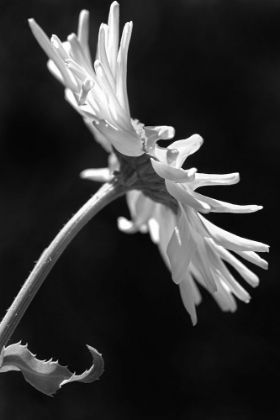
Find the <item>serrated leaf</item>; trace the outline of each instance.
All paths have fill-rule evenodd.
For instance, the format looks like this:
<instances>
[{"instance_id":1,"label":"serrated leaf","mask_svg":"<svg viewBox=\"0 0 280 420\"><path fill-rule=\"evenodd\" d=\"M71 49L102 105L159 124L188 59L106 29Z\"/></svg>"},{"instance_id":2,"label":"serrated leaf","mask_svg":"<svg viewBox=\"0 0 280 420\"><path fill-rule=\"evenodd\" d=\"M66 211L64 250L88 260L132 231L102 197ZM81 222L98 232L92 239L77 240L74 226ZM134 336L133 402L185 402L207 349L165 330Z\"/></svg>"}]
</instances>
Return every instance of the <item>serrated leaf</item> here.
<instances>
[{"instance_id":1,"label":"serrated leaf","mask_svg":"<svg viewBox=\"0 0 280 420\"><path fill-rule=\"evenodd\" d=\"M21 371L27 381L38 390L43 393L50 396L58 390L64 385L71 382L78 381L87 383L95 381L103 373L104 363L103 359L100 353L92 347L87 345L88 348L93 358L93 363L90 368L80 375L70 372L66 366L59 365L58 361L52 361L52 359L45 361L38 360L35 355L28 351L27 344L22 346L20 342L3 348L0 357L0 373L10 371Z\"/></svg>"}]
</instances>

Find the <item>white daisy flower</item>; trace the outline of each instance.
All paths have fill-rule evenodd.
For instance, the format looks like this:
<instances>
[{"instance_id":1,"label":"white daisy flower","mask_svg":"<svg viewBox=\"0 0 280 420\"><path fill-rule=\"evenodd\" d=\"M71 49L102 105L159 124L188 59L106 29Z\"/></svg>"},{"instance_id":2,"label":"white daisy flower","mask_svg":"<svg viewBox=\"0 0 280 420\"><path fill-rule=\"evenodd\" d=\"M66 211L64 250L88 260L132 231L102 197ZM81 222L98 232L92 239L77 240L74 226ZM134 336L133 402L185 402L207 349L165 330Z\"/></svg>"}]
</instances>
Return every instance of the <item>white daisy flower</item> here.
<instances>
[{"instance_id":1,"label":"white daisy flower","mask_svg":"<svg viewBox=\"0 0 280 420\"><path fill-rule=\"evenodd\" d=\"M164 126L146 127L137 120L131 120L126 86L127 56L132 29L132 21L125 24L119 47L119 5L115 1L110 8L108 25L102 23L99 34L96 59L92 67L88 44L89 24L89 15L87 11L81 11L78 28L78 35L73 34L69 35L66 42L61 42L55 34L49 39L33 19L28 22L38 42L49 57L48 68L66 86L65 97L81 115L99 143L110 153L108 168L84 170L81 177L96 181L107 182L117 178L128 187L127 199L132 221L122 218L118 220L119 228L127 233L142 232L149 232L153 241L157 244L164 260L171 271L173 280L179 286L183 302L192 319L194 325L197 321L195 306L202 300L196 282L208 289L223 311L236 311L236 305L234 296L245 302L250 301L250 295L234 278L224 262L229 264L253 287L258 286L259 278L229 251L231 251L254 264L266 269L268 264L255 252L268 252L268 246L264 244L239 237L215 226L202 215L212 212L249 213L259 211L262 207L253 205L239 206L210 198L195 191L201 186L230 185L239 182L239 174L211 175L197 173L195 168L184 170L182 166L187 157L199 149L203 141L199 135L194 135L185 140L176 141L166 148L159 147L156 142L160 139L173 139L175 131L172 127Z\"/></svg>"}]
</instances>

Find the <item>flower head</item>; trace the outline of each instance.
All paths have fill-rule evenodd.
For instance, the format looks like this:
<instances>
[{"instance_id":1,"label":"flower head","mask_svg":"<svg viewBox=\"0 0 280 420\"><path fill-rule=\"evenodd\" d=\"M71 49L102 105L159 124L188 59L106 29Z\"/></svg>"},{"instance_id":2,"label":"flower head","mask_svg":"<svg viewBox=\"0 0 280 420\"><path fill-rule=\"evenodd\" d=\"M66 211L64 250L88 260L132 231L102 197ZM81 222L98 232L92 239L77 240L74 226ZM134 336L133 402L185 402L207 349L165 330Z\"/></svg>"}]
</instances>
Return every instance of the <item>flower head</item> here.
<instances>
[{"instance_id":1,"label":"flower head","mask_svg":"<svg viewBox=\"0 0 280 420\"><path fill-rule=\"evenodd\" d=\"M187 139L174 142L166 148L159 147L157 143L159 139L173 139L175 131L171 126L145 126L138 121L131 119L126 87L127 55L132 29L132 21L125 25L119 47L119 5L115 1L110 8L108 25L102 23L99 34L96 59L92 68L88 42L88 27L89 15L87 11L81 11L77 35L71 34L63 44L54 34L50 41L34 20L28 21L37 40L50 58L48 65L50 70L66 87L66 98L83 117L85 122L94 134L97 141L109 152L109 168L85 170L81 175L85 178L105 182L117 177L130 188L127 198L132 220L119 219L119 228L128 233L149 231L152 239L158 246L164 260L171 271L173 280L179 286L183 302L195 325L196 322L196 305L200 302L201 298L196 282L208 289L224 311L236 311L236 303L233 295L246 303L250 300L249 294L234 278L224 262L229 264L253 287L258 286L258 277L229 251L265 269L268 263L255 252L268 252L268 246L264 244L239 237L215 226L202 215L211 212L249 213L257 211L262 207L253 205L239 206L210 198L195 191L201 186L232 185L239 181L239 173L223 175L210 175L198 173L194 167L185 171L182 167L188 156L196 152L202 144L202 138L196 134Z\"/></svg>"}]
</instances>

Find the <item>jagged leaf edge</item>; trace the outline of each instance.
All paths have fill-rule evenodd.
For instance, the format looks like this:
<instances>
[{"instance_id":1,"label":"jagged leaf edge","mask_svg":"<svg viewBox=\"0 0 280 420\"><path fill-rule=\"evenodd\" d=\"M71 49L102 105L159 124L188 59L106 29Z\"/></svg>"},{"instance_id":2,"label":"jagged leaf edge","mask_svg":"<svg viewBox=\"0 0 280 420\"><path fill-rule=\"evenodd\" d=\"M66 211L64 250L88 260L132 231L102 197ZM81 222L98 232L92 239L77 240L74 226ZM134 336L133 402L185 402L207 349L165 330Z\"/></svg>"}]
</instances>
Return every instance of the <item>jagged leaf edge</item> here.
<instances>
[{"instance_id":1,"label":"jagged leaf edge","mask_svg":"<svg viewBox=\"0 0 280 420\"><path fill-rule=\"evenodd\" d=\"M104 363L102 356L97 350L90 346L87 346L93 358L93 363L90 368L80 375L70 372L66 366L59 365L58 361L54 361L51 359L47 361L37 359L35 354L33 354L27 349L27 344L22 346L20 342L3 348L1 352L0 361L0 373L10 371L21 371L26 381L28 382L39 391L49 396L53 395L58 390L64 385L71 382L78 381L88 383L95 381L103 373Z\"/></svg>"}]
</instances>

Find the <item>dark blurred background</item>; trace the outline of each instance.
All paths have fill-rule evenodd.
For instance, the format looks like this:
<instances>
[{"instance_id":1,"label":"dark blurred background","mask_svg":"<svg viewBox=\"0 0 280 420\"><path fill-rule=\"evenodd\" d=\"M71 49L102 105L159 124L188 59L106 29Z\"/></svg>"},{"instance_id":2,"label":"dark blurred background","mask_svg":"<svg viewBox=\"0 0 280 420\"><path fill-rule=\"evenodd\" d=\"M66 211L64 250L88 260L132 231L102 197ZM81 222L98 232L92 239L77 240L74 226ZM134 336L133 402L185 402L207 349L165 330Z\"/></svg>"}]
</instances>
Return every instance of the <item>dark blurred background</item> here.
<instances>
[{"instance_id":1,"label":"dark blurred background","mask_svg":"<svg viewBox=\"0 0 280 420\"><path fill-rule=\"evenodd\" d=\"M149 236L140 234L130 236L118 231L116 217L129 215L124 197L107 207L86 226L64 253L27 311L11 340L28 342L30 350L43 360L53 357L78 373L90 366L91 358L84 344L90 344L101 352L105 360L105 371L100 381L90 384L73 383L59 391L54 399L44 396L30 386L17 371L0 375L0 420L152 419L227 420L278 419L280 414L279 391L279 306L280 290L278 276L278 180L280 120L280 0L121 0L121 27L131 19L134 24L128 67L128 91L132 115L147 125L170 125L176 128L176 139L185 138L197 132L205 138L204 146L188 160L188 167L194 166L203 173L220 173L241 172L241 182L235 186L211 189L210 196L238 204L260 204L265 209L253 215L215 215L210 218L220 226L242 236L271 244L269 272L250 266L261 278L260 286L256 289L246 286L253 298L249 306L239 302L236 314L222 313L210 295L203 291L203 301L198 310L198 325L193 327L181 301L179 293ZM78 114L64 100L63 88L46 69L46 57L29 30L27 19L33 16L48 35L56 34L63 40L76 29L79 12L83 7L91 11L90 45L94 55L99 25L107 20L110 2L106 0L0 0L0 313L2 317L42 252L61 228L98 188L98 184L80 179L78 174L86 168L107 166L107 155L94 140Z\"/></svg>"}]
</instances>

